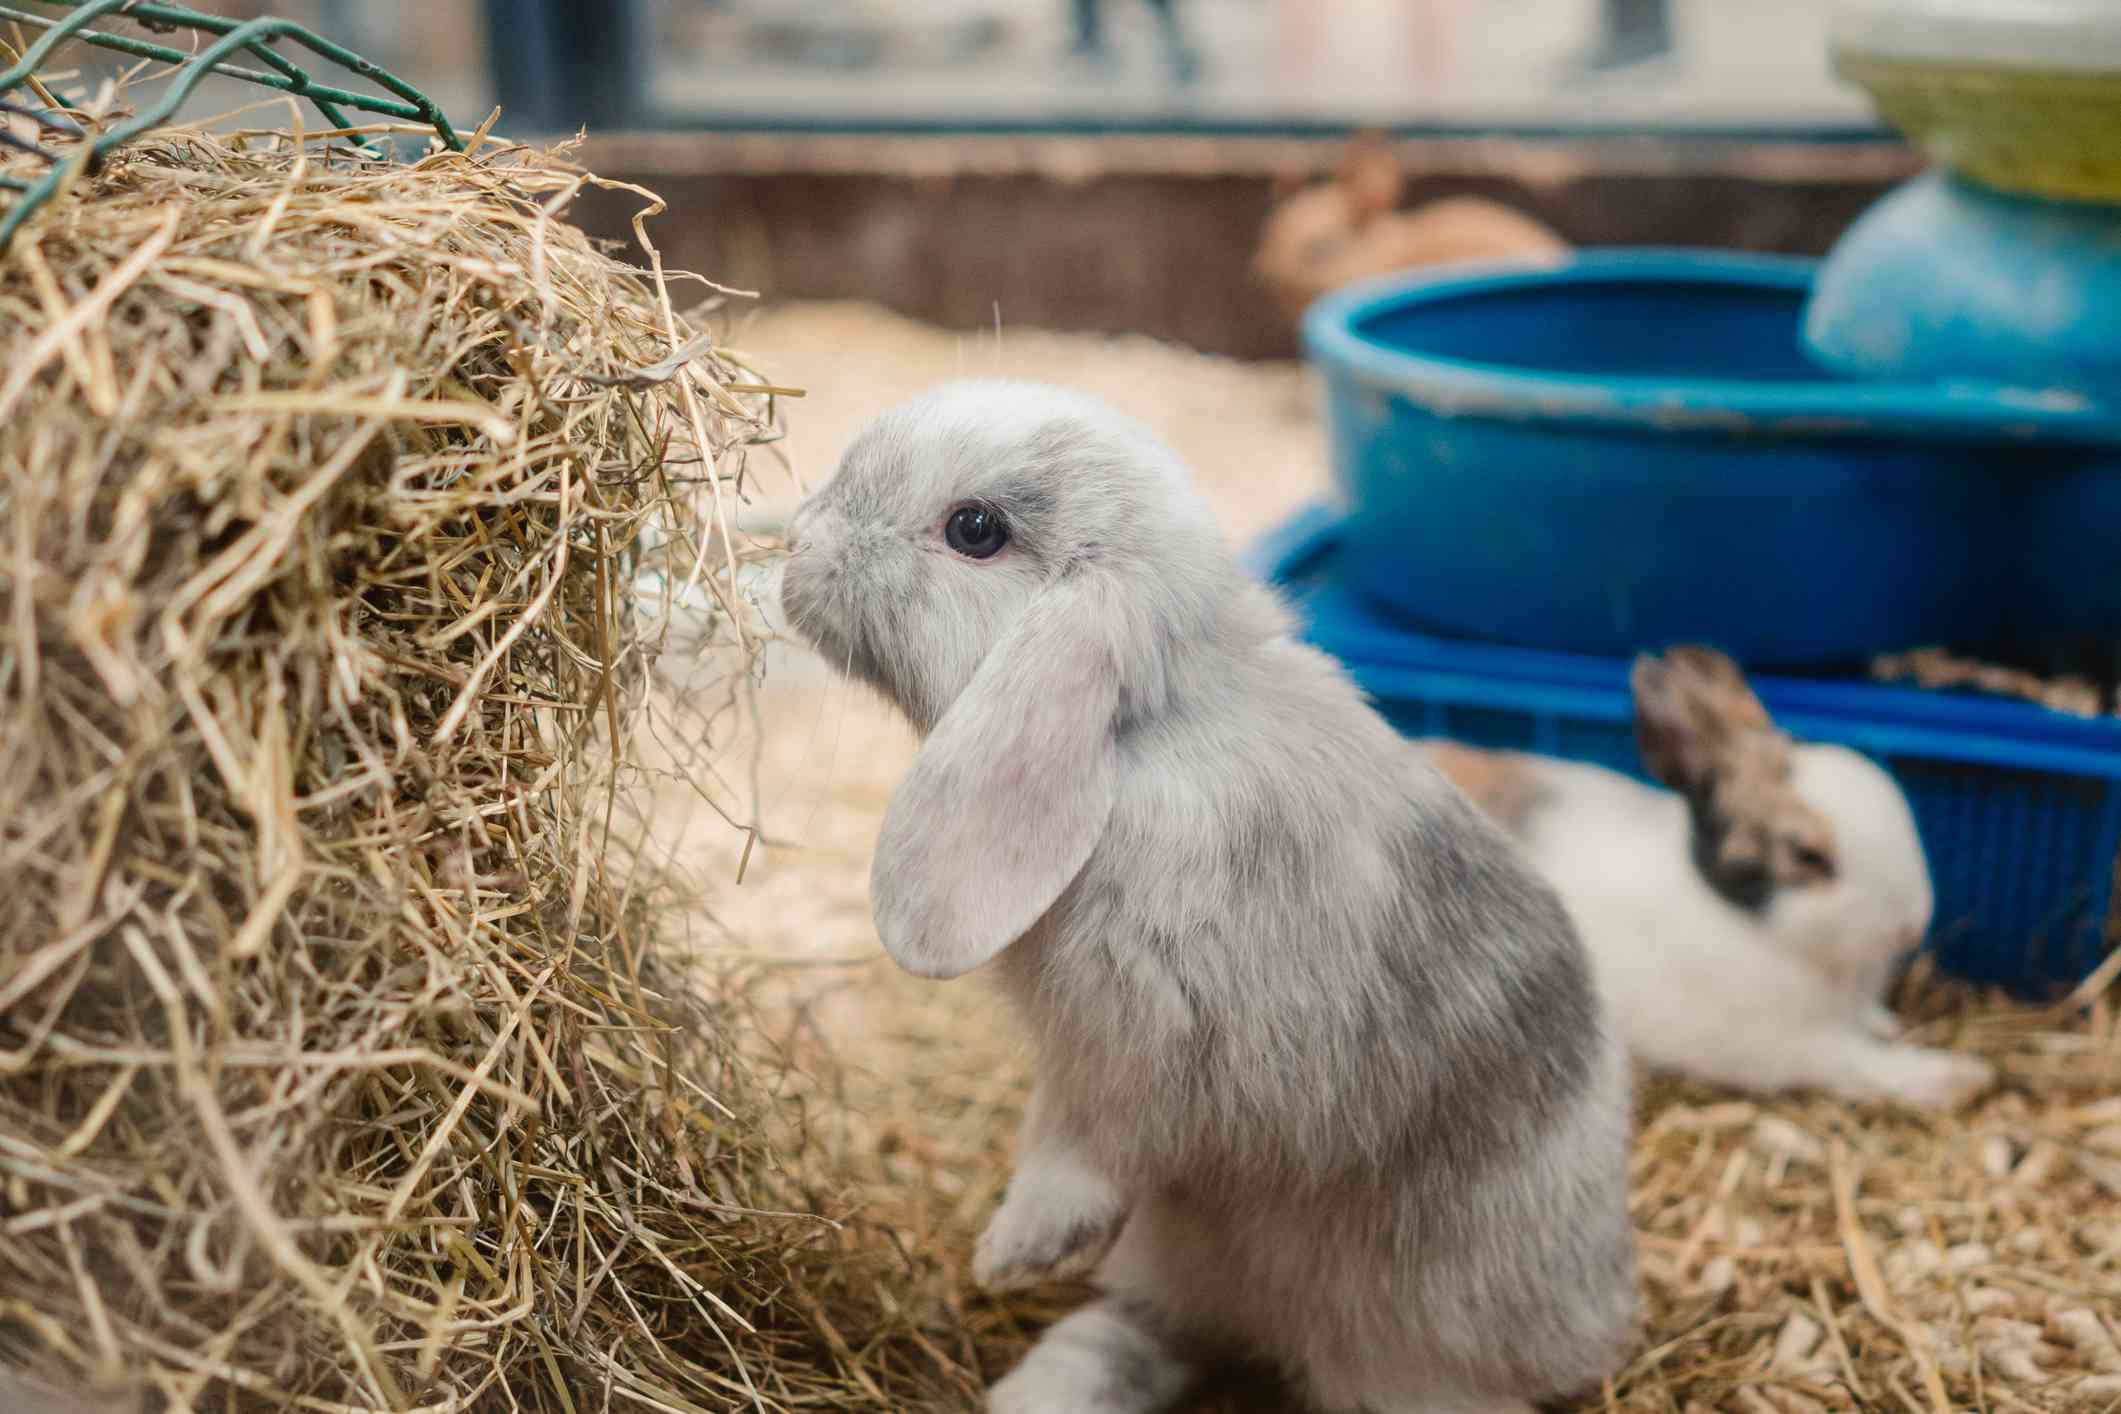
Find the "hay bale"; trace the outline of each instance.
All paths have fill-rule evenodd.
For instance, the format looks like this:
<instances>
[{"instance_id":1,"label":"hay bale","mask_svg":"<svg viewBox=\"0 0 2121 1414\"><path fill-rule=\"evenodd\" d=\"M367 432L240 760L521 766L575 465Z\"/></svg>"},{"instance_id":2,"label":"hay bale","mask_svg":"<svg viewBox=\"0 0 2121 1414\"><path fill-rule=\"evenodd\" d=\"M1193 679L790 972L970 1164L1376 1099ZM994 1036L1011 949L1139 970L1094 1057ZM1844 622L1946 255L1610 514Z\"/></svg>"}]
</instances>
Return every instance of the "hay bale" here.
<instances>
[{"instance_id":1,"label":"hay bale","mask_svg":"<svg viewBox=\"0 0 2121 1414\"><path fill-rule=\"evenodd\" d=\"M772 397L672 312L666 284L597 249L557 214L591 179L558 156L497 147L394 166L316 140L167 131L125 151L28 224L0 265L0 881L0 1365L63 1389L144 1387L182 1408L704 1408L800 1392L805 1373L771 1368L817 1340L792 1305L790 1265L816 1226L760 1210L776 1179L758 1133L764 1098L731 1045L729 1015L662 951L644 917L655 881L611 845L652 626L628 608L634 578L657 567L674 592L728 594L742 546L702 530L738 493L745 447L771 433Z\"/></svg>"}]
</instances>

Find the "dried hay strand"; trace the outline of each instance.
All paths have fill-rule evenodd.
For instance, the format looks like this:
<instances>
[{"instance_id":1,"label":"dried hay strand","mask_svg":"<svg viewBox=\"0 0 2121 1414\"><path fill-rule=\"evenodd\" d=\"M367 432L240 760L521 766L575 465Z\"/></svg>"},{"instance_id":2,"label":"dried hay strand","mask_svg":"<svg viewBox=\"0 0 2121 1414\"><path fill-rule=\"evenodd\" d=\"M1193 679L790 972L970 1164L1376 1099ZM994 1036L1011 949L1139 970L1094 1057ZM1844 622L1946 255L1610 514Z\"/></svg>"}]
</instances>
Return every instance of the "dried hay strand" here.
<instances>
[{"instance_id":1,"label":"dried hay strand","mask_svg":"<svg viewBox=\"0 0 2121 1414\"><path fill-rule=\"evenodd\" d=\"M1969 689L1994 695L2039 703L2053 710L2083 717L2098 717L2107 711L2107 690L2089 677L2077 674L2045 675L1970 658L1935 647L1879 656L1870 664L1872 677L1882 681L1911 681L1927 689ZM2121 713L2121 703L2113 709Z\"/></svg>"},{"instance_id":2,"label":"dried hay strand","mask_svg":"<svg viewBox=\"0 0 2121 1414\"><path fill-rule=\"evenodd\" d=\"M617 844L653 626L628 606L635 575L717 600L739 660L751 637L732 595L741 543L710 531L741 489L745 448L773 435L772 395L673 311L668 283L597 249L559 214L591 178L559 157L506 146L386 164L324 137L167 130L123 151L31 221L0 265L0 881L0 1364L63 1388L144 1387L178 1409L782 1408L839 1385L791 1286L820 1224L768 1210L779 1180L761 1132L773 1098L735 1049L734 994L705 992L647 926L656 880Z\"/></svg>"}]
</instances>

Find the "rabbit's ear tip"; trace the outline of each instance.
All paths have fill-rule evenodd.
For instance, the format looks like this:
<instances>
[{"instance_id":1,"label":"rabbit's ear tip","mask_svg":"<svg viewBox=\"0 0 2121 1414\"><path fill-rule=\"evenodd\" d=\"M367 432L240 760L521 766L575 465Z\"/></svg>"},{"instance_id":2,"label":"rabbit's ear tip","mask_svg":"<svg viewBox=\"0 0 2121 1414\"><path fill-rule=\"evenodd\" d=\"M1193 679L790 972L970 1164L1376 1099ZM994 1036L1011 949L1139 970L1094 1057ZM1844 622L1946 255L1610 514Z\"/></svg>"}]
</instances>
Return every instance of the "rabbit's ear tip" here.
<instances>
[{"instance_id":1,"label":"rabbit's ear tip","mask_svg":"<svg viewBox=\"0 0 2121 1414\"><path fill-rule=\"evenodd\" d=\"M885 952L901 970L916 978L939 981L951 980L964 975L986 960L984 956L956 957L917 946L910 946L903 940L894 941L887 937L882 940Z\"/></svg>"},{"instance_id":2,"label":"rabbit's ear tip","mask_svg":"<svg viewBox=\"0 0 2121 1414\"><path fill-rule=\"evenodd\" d=\"M882 877L872 886L872 912L882 949L904 973L927 980L949 980L977 968L990 954L978 950L934 946L938 929L912 905L918 896Z\"/></svg>"}]
</instances>

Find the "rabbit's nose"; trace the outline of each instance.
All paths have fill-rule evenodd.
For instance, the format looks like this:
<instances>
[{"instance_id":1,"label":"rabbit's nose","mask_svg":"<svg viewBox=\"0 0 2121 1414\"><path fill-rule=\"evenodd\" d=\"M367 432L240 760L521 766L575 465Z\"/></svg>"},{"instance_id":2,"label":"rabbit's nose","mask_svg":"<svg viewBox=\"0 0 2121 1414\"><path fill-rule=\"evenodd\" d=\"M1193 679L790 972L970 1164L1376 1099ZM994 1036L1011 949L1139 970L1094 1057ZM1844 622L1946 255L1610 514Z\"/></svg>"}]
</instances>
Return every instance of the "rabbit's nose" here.
<instances>
[{"instance_id":1,"label":"rabbit's nose","mask_svg":"<svg viewBox=\"0 0 2121 1414\"><path fill-rule=\"evenodd\" d=\"M781 561L771 582L772 594L783 622L799 627L814 616L819 596L818 591L816 566L810 559L799 556L792 556Z\"/></svg>"},{"instance_id":2,"label":"rabbit's nose","mask_svg":"<svg viewBox=\"0 0 2121 1414\"><path fill-rule=\"evenodd\" d=\"M789 560L781 559L762 571L756 581L757 591L753 599L768 630L777 637L787 637L792 629L786 603L786 583Z\"/></svg>"}]
</instances>

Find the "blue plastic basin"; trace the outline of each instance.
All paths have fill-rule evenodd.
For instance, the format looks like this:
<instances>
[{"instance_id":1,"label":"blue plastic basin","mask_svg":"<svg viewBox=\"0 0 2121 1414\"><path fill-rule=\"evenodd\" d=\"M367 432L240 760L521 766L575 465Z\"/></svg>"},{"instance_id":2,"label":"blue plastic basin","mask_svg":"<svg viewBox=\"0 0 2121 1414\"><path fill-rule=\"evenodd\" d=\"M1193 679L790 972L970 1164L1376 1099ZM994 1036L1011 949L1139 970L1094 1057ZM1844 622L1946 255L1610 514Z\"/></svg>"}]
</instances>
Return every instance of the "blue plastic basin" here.
<instances>
[{"instance_id":1,"label":"blue plastic basin","mask_svg":"<svg viewBox=\"0 0 2121 1414\"><path fill-rule=\"evenodd\" d=\"M1611 655L1682 640L1714 641L1751 665L1821 665L1932 642L1995 643L2038 605L2044 629L2065 633L2112 621L2121 610L2121 573L2059 596L2026 567L2070 560L2089 535L2111 543L2111 528L2068 524L2069 507L2109 504L2110 476L2083 474L2121 445L2121 424L2091 403L1980 386L1846 381L1820 370L1799 338L1814 262L1742 255L1639 251L1586 255L1559 269L1399 277L1331 295L1307 315L1306 343L1325 377L1350 581L1419 628L1529 646Z\"/></svg>"},{"instance_id":2,"label":"blue plastic basin","mask_svg":"<svg viewBox=\"0 0 2121 1414\"><path fill-rule=\"evenodd\" d=\"M2043 996L2093 971L2110 947L2116 857L2121 851L2121 720L2076 718L2025 703L1832 677L1755 675L1752 683L1778 724L1803 739L1838 743L1871 754L1895 773L1916 816L1937 894L1929 945L1945 967L1964 976ZM1252 552L1253 567L1294 599L1310 640L1342 661L1383 712L1405 733L1594 762L1641 778L1626 658L1569 654L1434 637L1409 630L1352 589L1351 528L1328 508L1312 508L1268 536Z\"/></svg>"}]
</instances>

